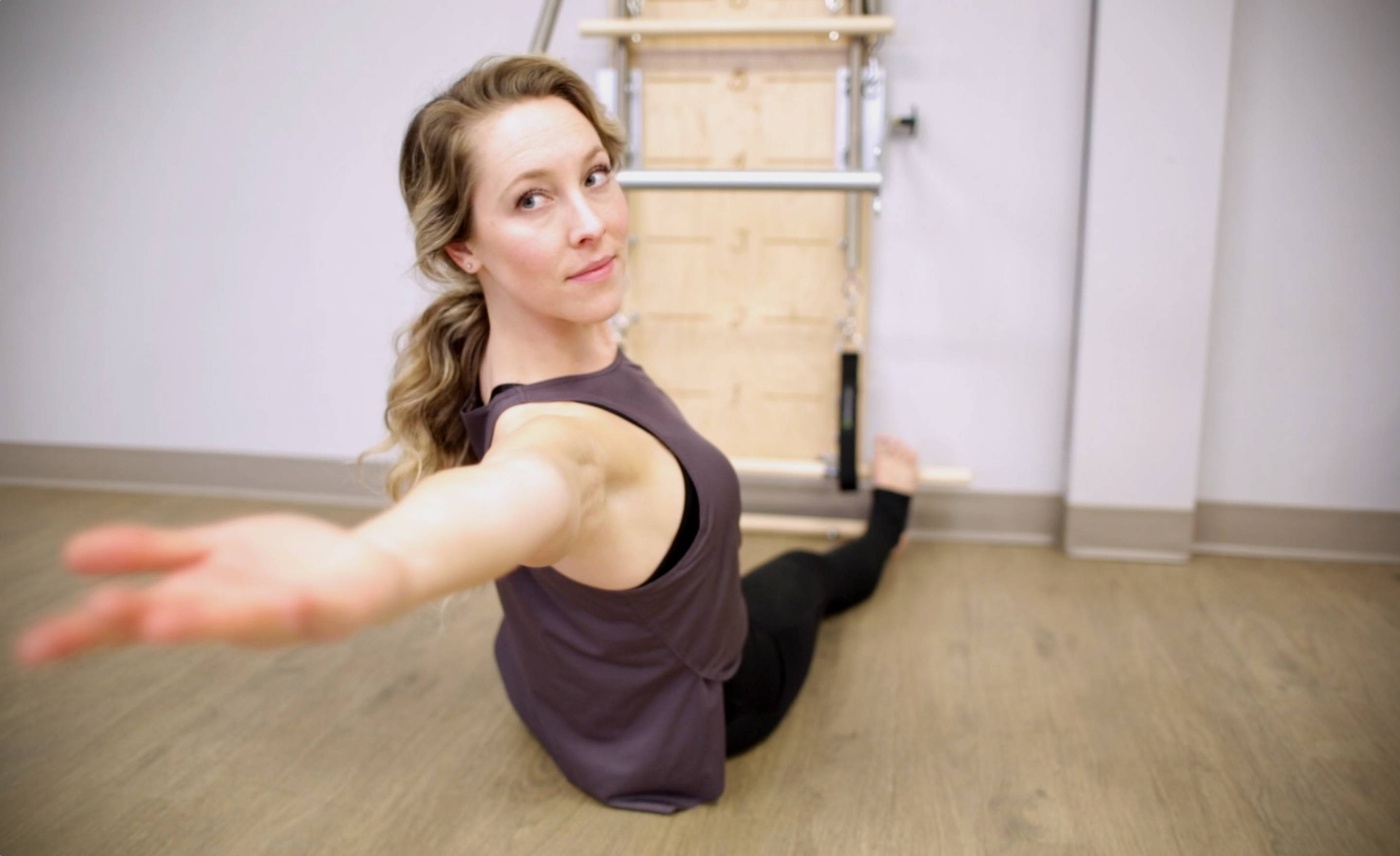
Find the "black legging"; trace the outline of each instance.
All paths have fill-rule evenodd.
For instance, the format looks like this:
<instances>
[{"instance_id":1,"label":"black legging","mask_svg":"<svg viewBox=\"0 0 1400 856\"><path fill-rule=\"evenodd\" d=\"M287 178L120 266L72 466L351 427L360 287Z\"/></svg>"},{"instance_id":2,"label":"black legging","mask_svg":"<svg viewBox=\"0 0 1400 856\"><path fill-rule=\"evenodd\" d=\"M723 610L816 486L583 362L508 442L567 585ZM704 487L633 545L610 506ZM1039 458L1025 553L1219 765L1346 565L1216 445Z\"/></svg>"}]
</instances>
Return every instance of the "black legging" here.
<instances>
[{"instance_id":1,"label":"black legging","mask_svg":"<svg viewBox=\"0 0 1400 856\"><path fill-rule=\"evenodd\" d=\"M773 732L794 701L805 680L814 653L819 626L824 617L837 614L865 600L875 590L888 556L899 540L907 520L909 496L878 489L874 491L866 534L823 555L802 550L785 553L745 575L741 584L749 615L749 630L738 671L724 685L728 756L737 755L755 746Z\"/></svg>"}]
</instances>

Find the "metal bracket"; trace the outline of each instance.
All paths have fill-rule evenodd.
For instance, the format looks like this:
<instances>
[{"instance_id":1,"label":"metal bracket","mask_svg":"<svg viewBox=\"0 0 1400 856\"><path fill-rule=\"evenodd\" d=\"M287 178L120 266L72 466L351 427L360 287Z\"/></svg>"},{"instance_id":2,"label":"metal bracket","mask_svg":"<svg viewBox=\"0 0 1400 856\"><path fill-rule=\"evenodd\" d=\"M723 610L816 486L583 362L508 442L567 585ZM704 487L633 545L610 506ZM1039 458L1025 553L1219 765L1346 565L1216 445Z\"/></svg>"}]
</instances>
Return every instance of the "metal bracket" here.
<instances>
[{"instance_id":1,"label":"metal bracket","mask_svg":"<svg viewBox=\"0 0 1400 856\"><path fill-rule=\"evenodd\" d=\"M641 316L637 313L628 313L620 312L611 317L608 322L616 341L625 345L627 341L627 335L631 328L640 322Z\"/></svg>"},{"instance_id":2,"label":"metal bracket","mask_svg":"<svg viewBox=\"0 0 1400 856\"><path fill-rule=\"evenodd\" d=\"M628 84L628 98L629 114L627 127L628 141L628 156L625 164L631 166L641 163L642 158L641 143L643 136L643 106L642 102L643 82L643 73L641 68L630 68Z\"/></svg>"},{"instance_id":3,"label":"metal bracket","mask_svg":"<svg viewBox=\"0 0 1400 856\"><path fill-rule=\"evenodd\" d=\"M607 115L615 120L617 119L617 70L611 66L598 68L595 73L593 84L594 95L603 107Z\"/></svg>"},{"instance_id":4,"label":"metal bracket","mask_svg":"<svg viewBox=\"0 0 1400 856\"><path fill-rule=\"evenodd\" d=\"M640 68L631 68L628 77L627 100L629 115L624 127L627 135L627 150L624 163L615 166L622 168L640 162L643 114L641 99L643 73ZM617 110L618 89L617 84L617 69L603 66L596 71L593 86L595 95L610 117L619 121Z\"/></svg>"},{"instance_id":5,"label":"metal bracket","mask_svg":"<svg viewBox=\"0 0 1400 856\"><path fill-rule=\"evenodd\" d=\"M862 170L878 172L888 125L886 117L886 74L878 60L871 58L862 75L861 156ZM847 168L846 154L849 144L849 67L843 67L837 70L835 124L835 169Z\"/></svg>"},{"instance_id":6,"label":"metal bracket","mask_svg":"<svg viewBox=\"0 0 1400 856\"><path fill-rule=\"evenodd\" d=\"M890 122L890 128L892 132L906 134L911 137L917 137L919 119L917 106L913 104L907 114L892 118Z\"/></svg>"}]
</instances>

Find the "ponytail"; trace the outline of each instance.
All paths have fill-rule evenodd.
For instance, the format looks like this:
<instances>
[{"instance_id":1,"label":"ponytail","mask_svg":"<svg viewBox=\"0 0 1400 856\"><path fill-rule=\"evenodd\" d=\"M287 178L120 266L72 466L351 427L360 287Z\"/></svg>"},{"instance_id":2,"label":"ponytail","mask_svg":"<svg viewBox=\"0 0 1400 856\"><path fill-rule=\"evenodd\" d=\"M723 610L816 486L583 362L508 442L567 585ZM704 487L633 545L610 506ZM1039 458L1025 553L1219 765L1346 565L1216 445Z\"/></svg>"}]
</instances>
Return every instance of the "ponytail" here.
<instances>
[{"instance_id":1,"label":"ponytail","mask_svg":"<svg viewBox=\"0 0 1400 856\"><path fill-rule=\"evenodd\" d=\"M396 501L423 477L443 469L479 462L481 451L472 449L458 411L474 389L489 332L489 323L480 286L473 289L453 288L439 295L414 323L399 333L397 343L398 353L384 418L390 437L369 452L387 451L397 444L403 452L391 466L385 481L389 496Z\"/></svg>"}]
</instances>

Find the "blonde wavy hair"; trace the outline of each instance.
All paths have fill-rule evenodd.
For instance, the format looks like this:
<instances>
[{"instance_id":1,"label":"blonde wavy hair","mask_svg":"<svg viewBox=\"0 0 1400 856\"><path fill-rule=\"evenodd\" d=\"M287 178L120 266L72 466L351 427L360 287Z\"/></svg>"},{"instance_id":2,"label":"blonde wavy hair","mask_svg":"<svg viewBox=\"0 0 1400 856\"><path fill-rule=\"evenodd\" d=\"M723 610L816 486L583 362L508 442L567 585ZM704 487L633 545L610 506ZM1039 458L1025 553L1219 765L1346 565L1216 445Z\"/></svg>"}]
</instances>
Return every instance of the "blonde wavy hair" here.
<instances>
[{"instance_id":1,"label":"blonde wavy hair","mask_svg":"<svg viewBox=\"0 0 1400 856\"><path fill-rule=\"evenodd\" d=\"M471 199L480 166L473 157L473 132L481 122L519 102L557 96L575 107L593 125L614 167L620 165L625 143L620 128L608 118L585 81L561 63L542 56L489 57L418 111L409 125L401 148L400 187L415 234L416 268L438 294L419 318L395 335L397 356L384 417L389 437L360 456L361 463L369 455L398 448L401 452L385 477L388 494L396 501L423 478L439 470L479 462L481 450L472 449L458 411L475 388L490 326L480 282L452 261L446 248L469 237L472 229Z\"/></svg>"}]
</instances>

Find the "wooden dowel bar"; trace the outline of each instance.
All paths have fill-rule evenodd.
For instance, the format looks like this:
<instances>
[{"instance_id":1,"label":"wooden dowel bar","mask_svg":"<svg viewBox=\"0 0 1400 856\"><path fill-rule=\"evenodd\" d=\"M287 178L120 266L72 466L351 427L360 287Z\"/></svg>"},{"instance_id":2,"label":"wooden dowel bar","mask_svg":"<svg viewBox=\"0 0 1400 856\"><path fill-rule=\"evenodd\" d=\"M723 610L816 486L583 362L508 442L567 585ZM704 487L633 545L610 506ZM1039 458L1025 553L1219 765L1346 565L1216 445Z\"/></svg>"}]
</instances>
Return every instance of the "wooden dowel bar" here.
<instances>
[{"instance_id":1,"label":"wooden dowel bar","mask_svg":"<svg viewBox=\"0 0 1400 856\"><path fill-rule=\"evenodd\" d=\"M780 534L815 536L831 538L856 538L863 534L866 527L864 521L847 518L829 518L794 515L779 515L744 513L740 519L740 529L744 532L756 532Z\"/></svg>"},{"instance_id":2,"label":"wooden dowel bar","mask_svg":"<svg viewBox=\"0 0 1400 856\"><path fill-rule=\"evenodd\" d=\"M735 458L730 461L740 476L760 476L818 481L832 477L831 467L818 461L749 458ZM926 487L968 487L972 480L971 470L963 467L933 466L920 468L920 485ZM861 467L858 472L861 479L869 480L869 467Z\"/></svg>"},{"instance_id":3,"label":"wooden dowel bar","mask_svg":"<svg viewBox=\"0 0 1400 856\"><path fill-rule=\"evenodd\" d=\"M621 19L591 19L580 22L580 33L585 36L621 38L656 36L756 36L801 35L875 36L893 33L894 17L878 15L846 15L832 18L799 18L743 20L725 19L667 19L645 18Z\"/></svg>"}]
</instances>

